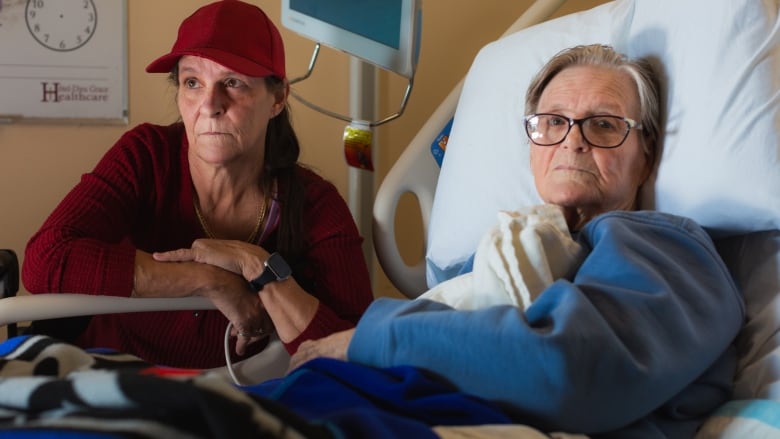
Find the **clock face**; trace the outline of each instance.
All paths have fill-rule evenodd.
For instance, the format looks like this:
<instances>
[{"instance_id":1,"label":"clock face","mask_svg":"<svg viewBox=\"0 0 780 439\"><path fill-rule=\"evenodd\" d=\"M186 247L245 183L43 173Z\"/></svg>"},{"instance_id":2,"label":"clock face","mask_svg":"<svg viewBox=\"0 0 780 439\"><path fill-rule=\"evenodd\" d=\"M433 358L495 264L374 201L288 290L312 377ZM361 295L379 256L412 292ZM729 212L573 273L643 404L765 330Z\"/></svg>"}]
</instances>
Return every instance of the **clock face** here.
<instances>
[{"instance_id":1,"label":"clock face","mask_svg":"<svg viewBox=\"0 0 780 439\"><path fill-rule=\"evenodd\" d=\"M94 34L97 23L97 13L93 0L27 0L25 12L25 18L28 29L35 40L48 49L62 52L75 50L85 45Z\"/></svg>"}]
</instances>

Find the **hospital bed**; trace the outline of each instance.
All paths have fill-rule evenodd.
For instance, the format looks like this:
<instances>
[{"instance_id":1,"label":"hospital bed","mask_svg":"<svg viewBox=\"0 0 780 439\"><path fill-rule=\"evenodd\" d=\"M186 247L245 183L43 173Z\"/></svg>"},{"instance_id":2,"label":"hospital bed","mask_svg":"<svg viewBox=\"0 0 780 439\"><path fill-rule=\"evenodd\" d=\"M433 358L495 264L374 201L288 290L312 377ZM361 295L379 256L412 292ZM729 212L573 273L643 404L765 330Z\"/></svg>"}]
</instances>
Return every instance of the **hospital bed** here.
<instances>
[{"instance_id":1,"label":"hospital bed","mask_svg":"<svg viewBox=\"0 0 780 439\"><path fill-rule=\"evenodd\" d=\"M453 274L476 247L480 234L494 222L496 210L540 203L529 174L517 170L528 169L527 144L522 129L523 93L532 74L557 51L577 44L604 43L630 55L649 58L663 78L664 130L658 169L642 195L642 207L691 217L709 230L746 300L748 319L737 341L740 358L732 399L713 414L696 437L780 437L780 159L780 0L710 0L704 8L698 0L616 0L597 8L526 27L538 21L526 14L500 39L482 48L465 78L433 114L390 171L377 193L374 211L374 240L378 259L390 279L404 295L414 298ZM0 299L0 323L105 312L212 308L209 302L198 299L132 299L59 294ZM409 266L403 261L395 241L394 219L400 198L410 192L419 201L426 238L424 258ZM279 342L274 340L256 364L237 365L238 379L254 383L283 374L288 360ZM546 437L530 427L488 427L467 431L473 435L497 433L531 438ZM457 429L438 429L435 434L440 437L459 437ZM440 167L431 153L445 156ZM264 413L277 414L274 408L263 407ZM212 372L227 378L225 369Z\"/></svg>"}]
</instances>

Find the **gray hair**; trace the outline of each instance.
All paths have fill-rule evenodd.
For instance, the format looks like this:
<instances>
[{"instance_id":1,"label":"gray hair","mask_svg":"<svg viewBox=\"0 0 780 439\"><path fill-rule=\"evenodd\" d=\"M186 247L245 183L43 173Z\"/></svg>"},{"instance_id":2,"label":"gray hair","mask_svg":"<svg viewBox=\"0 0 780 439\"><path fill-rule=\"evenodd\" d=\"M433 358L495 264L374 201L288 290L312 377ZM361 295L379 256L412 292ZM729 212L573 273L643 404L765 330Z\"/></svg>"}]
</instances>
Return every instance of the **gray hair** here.
<instances>
[{"instance_id":1,"label":"gray hair","mask_svg":"<svg viewBox=\"0 0 780 439\"><path fill-rule=\"evenodd\" d=\"M656 153L661 124L659 84L650 63L643 59L632 59L614 50L611 46L598 44L577 46L561 51L543 66L530 83L526 95L525 108L526 114L531 114L536 112L543 91L556 75L567 68L575 66L595 66L613 68L627 72L636 84L640 103L640 121L644 138L643 146L651 166L655 163Z\"/></svg>"}]
</instances>

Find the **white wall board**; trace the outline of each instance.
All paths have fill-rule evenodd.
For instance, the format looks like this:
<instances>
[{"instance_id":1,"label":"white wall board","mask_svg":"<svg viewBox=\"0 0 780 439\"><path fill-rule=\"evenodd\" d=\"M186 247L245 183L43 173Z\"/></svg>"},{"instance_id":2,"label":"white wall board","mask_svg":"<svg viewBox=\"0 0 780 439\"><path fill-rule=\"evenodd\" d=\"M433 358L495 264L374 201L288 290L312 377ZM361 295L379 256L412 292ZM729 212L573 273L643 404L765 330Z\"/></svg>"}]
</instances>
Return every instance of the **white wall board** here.
<instances>
[{"instance_id":1,"label":"white wall board","mask_svg":"<svg viewBox=\"0 0 780 439\"><path fill-rule=\"evenodd\" d=\"M127 33L126 0L0 0L0 122L22 122L127 123Z\"/></svg>"}]
</instances>

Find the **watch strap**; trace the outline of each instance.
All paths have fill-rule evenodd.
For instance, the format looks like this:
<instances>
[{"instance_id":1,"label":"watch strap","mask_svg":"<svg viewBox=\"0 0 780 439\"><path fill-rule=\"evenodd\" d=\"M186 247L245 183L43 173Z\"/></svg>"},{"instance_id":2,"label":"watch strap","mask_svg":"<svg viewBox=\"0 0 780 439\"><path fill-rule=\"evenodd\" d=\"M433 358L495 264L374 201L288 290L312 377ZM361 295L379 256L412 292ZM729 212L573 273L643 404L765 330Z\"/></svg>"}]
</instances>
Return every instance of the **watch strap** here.
<instances>
[{"instance_id":1,"label":"watch strap","mask_svg":"<svg viewBox=\"0 0 780 439\"><path fill-rule=\"evenodd\" d=\"M262 290L265 285L277 279L276 275L271 268L266 265L263 271L259 276L249 282L254 291L258 291Z\"/></svg>"}]
</instances>

